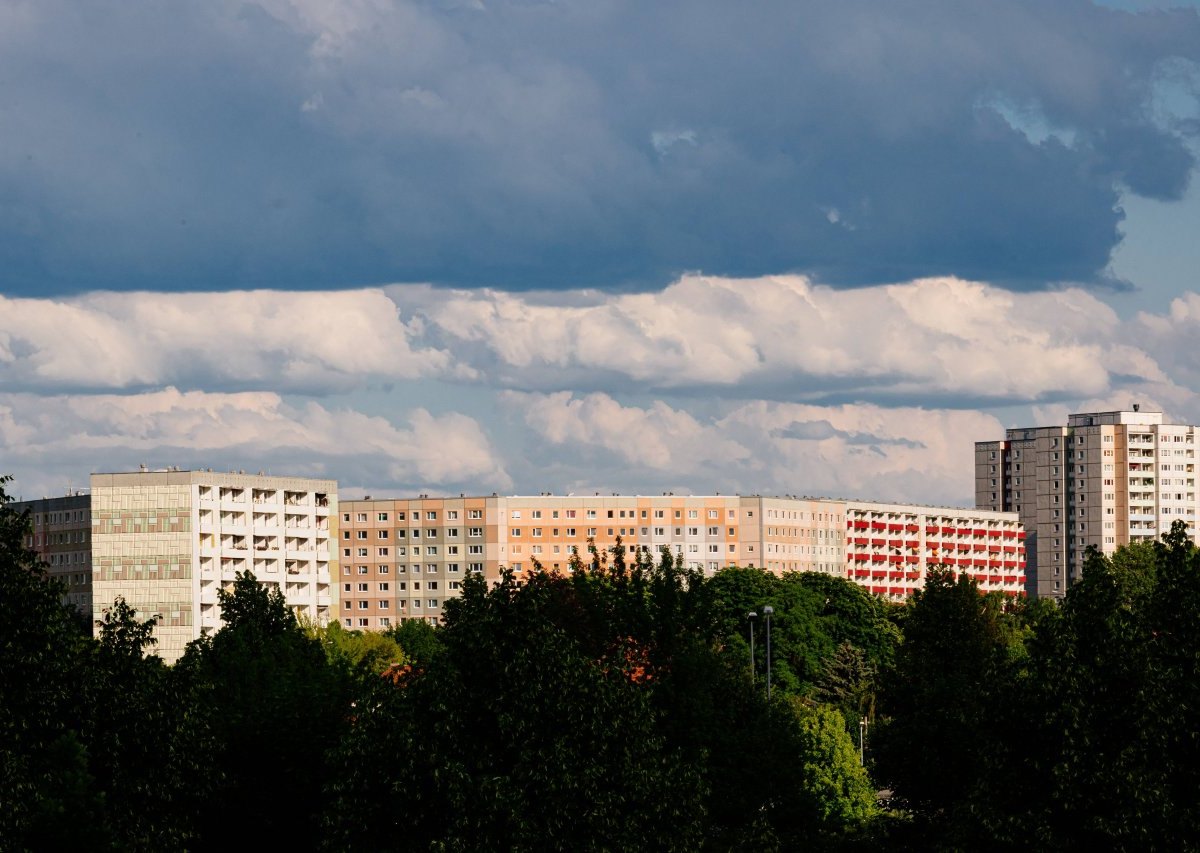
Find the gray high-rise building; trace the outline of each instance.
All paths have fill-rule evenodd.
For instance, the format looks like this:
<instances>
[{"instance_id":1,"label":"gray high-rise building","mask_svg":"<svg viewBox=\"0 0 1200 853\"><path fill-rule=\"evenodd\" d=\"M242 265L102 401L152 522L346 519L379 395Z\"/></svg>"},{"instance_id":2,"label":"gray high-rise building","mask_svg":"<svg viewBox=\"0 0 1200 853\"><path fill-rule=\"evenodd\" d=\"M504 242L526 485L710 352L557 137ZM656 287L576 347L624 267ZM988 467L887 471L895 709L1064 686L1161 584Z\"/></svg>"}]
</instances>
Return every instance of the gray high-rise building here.
<instances>
[{"instance_id":1,"label":"gray high-rise building","mask_svg":"<svg viewBox=\"0 0 1200 853\"><path fill-rule=\"evenodd\" d=\"M1194 540L1198 510L1195 467L1198 426L1164 423L1162 412L1143 412L1135 405L1132 411L1071 414L1066 425L1008 429L1004 440L975 443L976 507L1017 512L1026 531L1026 590L1032 596L1060 598L1080 575L1086 549L1092 545L1108 555L1129 542L1152 541L1169 530L1175 519L1185 521Z\"/></svg>"}]
</instances>

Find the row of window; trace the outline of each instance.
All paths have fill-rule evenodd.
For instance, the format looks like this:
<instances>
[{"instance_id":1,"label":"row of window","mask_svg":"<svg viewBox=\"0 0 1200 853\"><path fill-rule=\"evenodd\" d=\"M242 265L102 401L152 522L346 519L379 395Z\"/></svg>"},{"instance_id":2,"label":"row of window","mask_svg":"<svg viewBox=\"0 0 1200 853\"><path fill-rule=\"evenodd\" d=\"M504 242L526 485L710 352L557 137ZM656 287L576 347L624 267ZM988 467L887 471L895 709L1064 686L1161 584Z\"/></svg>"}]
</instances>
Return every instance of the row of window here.
<instances>
[{"instance_id":1,"label":"row of window","mask_svg":"<svg viewBox=\"0 0 1200 853\"><path fill-rule=\"evenodd\" d=\"M467 513L467 519L483 519L483 509L469 509ZM425 511L425 521L438 521L438 512L433 510ZM377 512L375 521L385 523L389 522L389 512ZM446 520L459 520L459 510L446 510ZM359 511L356 515L356 523L368 523L368 513ZM407 521L407 511L398 511L394 513L396 521ZM412 511L410 520L419 521L421 517L420 511ZM351 513L345 512L342 516L343 522L351 523Z\"/></svg>"},{"instance_id":2,"label":"row of window","mask_svg":"<svg viewBox=\"0 0 1200 853\"><path fill-rule=\"evenodd\" d=\"M391 592L391 582L377 582L377 592ZM361 582L356 585L358 593L370 593L370 583ZM430 591L436 591L439 586L439 581L425 581L425 590ZM447 588L451 590L461 590L461 582L452 580L447 583ZM395 583L396 591L408 591L407 581L400 581ZM343 583L343 590L346 594L354 591L351 583ZM413 591L421 589L421 581L412 581L412 587Z\"/></svg>"},{"instance_id":3,"label":"row of window","mask_svg":"<svg viewBox=\"0 0 1200 853\"><path fill-rule=\"evenodd\" d=\"M396 574L422 574L422 568L420 564L396 564L395 568ZM447 574L459 574L461 563L446 563L445 567ZM386 564L381 564L374 567L377 574L387 574L391 573L391 567ZM468 570L475 573L483 572L483 563L467 563ZM425 564L425 574L436 574L439 569L438 564ZM370 575L371 567L364 565L357 565L356 572L360 575ZM343 575L351 575L351 567L346 564L343 568Z\"/></svg>"}]
</instances>

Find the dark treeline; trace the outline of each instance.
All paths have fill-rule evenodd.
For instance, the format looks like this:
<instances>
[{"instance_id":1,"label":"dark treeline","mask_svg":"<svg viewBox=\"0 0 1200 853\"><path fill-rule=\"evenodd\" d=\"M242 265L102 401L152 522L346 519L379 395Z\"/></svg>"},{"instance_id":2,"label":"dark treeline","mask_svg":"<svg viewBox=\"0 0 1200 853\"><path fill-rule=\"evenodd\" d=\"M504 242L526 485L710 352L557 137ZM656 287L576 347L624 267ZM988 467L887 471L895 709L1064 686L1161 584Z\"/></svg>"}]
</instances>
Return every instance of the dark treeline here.
<instances>
[{"instance_id":1,"label":"dark treeline","mask_svg":"<svg viewBox=\"0 0 1200 853\"><path fill-rule=\"evenodd\" d=\"M300 625L280 597L245 574L220 595L226 628L193 644L174 667L154 656L153 621L119 601L104 613L95 638L86 633L22 540L28 520L10 511L0 490L0 849L574 850L1189 849L1200 836L1194 796L1200 772L1200 559L1180 525L1160 543L1125 548L1110 560L1094 554L1062 606L981 596L972 580L934 569L911 605L888 605L847 582L825 576L728 569L707 580L664 555L591 554L568 573L506 573L495 587L471 576L437 628L411 620L382 635ZM755 666L751 668L746 613L771 605L773 700L765 697L766 619L758 616Z\"/></svg>"}]
</instances>

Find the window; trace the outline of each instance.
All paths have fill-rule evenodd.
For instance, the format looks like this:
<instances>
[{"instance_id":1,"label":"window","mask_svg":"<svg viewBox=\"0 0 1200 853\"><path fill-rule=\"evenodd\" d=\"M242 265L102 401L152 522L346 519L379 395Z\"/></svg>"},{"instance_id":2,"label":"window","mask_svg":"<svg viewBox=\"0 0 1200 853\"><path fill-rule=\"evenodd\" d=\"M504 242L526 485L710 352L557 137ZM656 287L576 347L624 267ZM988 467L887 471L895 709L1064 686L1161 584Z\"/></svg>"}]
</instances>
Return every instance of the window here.
<instances>
[{"instance_id":1,"label":"window","mask_svg":"<svg viewBox=\"0 0 1200 853\"><path fill-rule=\"evenodd\" d=\"M349 583L344 583L343 587L343 591L349 593L347 592L351 592L351 584Z\"/></svg>"},{"instance_id":2,"label":"window","mask_svg":"<svg viewBox=\"0 0 1200 853\"><path fill-rule=\"evenodd\" d=\"M358 591L364 593L369 591L369 583L358 583Z\"/></svg>"},{"instance_id":3,"label":"window","mask_svg":"<svg viewBox=\"0 0 1200 853\"><path fill-rule=\"evenodd\" d=\"M386 617L379 617L379 623L380 627L390 627L390 618Z\"/></svg>"},{"instance_id":4,"label":"window","mask_svg":"<svg viewBox=\"0 0 1200 853\"><path fill-rule=\"evenodd\" d=\"M359 618L358 623L359 627L363 628L367 628L369 625L369 618Z\"/></svg>"},{"instance_id":5,"label":"window","mask_svg":"<svg viewBox=\"0 0 1200 853\"><path fill-rule=\"evenodd\" d=\"M367 539L367 530L358 530L357 533L357 539L363 540Z\"/></svg>"},{"instance_id":6,"label":"window","mask_svg":"<svg viewBox=\"0 0 1200 853\"><path fill-rule=\"evenodd\" d=\"M456 521L459 517L459 512L456 510L448 510L446 513L447 520L452 520Z\"/></svg>"},{"instance_id":7,"label":"window","mask_svg":"<svg viewBox=\"0 0 1200 853\"><path fill-rule=\"evenodd\" d=\"M383 574L389 573L389 567L386 565L379 565L377 568L378 573Z\"/></svg>"},{"instance_id":8,"label":"window","mask_svg":"<svg viewBox=\"0 0 1200 853\"><path fill-rule=\"evenodd\" d=\"M356 518L357 522L364 523L367 521L367 515L364 511L364 513L357 513Z\"/></svg>"},{"instance_id":9,"label":"window","mask_svg":"<svg viewBox=\"0 0 1200 853\"><path fill-rule=\"evenodd\" d=\"M427 511L425 516L427 521L437 521L437 515L436 511Z\"/></svg>"},{"instance_id":10,"label":"window","mask_svg":"<svg viewBox=\"0 0 1200 853\"><path fill-rule=\"evenodd\" d=\"M385 557L385 558L389 556L389 548L385 547L379 547L377 550L377 556L380 557Z\"/></svg>"},{"instance_id":11,"label":"window","mask_svg":"<svg viewBox=\"0 0 1200 853\"><path fill-rule=\"evenodd\" d=\"M468 518L473 519L482 519L482 510L478 509L472 509L468 511Z\"/></svg>"},{"instance_id":12,"label":"window","mask_svg":"<svg viewBox=\"0 0 1200 853\"><path fill-rule=\"evenodd\" d=\"M343 539L348 540L351 538L351 533L349 530L345 530L344 532L343 530Z\"/></svg>"},{"instance_id":13,"label":"window","mask_svg":"<svg viewBox=\"0 0 1200 853\"><path fill-rule=\"evenodd\" d=\"M427 604L428 609L436 609L438 606L438 599L428 599Z\"/></svg>"},{"instance_id":14,"label":"window","mask_svg":"<svg viewBox=\"0 0 1200 853\"><path fill-rule=\"evenodd\" d=\"M447 566L447 572L456 574L460 572L460 565L457 563L448 563Z\"/></svg>"},{"instance_id":15,"label":"window","mask_svg":"<svg viewBox=\"0 0 1200 853\"><path fill-rule=\"evenodd\" d=\"M364 610L369 609L369 601L365 600L361 600L357 603L360 610Z\"/></svg>"},{"instance_id":16,"label":"window","mask_svg":"<svg viewBox=\"0 0 1200 853\"><path fill-rule=\"evenodd\" d=\"M534 537L542 537L542 528L534 527L531 531L531 535Z\"/></svg>"},{"instance_id":17,"label":"window","mask_svg":"<svg viewBox=\"0 0 1200 853\"><path fill-rule=\"evenodd\" d=\"M511 528L510 535L513 537L521 537L521 528Z\"/></svg>"},{"instance_id":18,"label":"window","mask_svg":"<svg viewBox=\"0 0 1200 853\"><path fill-rule=\"evenodd\" d=\"M576 537L576 528L566 528L566 537Z\"/></svg>"},{"instance_id":19,"label":"window","mask_svg":"<svg viewBox=\"0 0 1200 853\"><path fill-rule=\"evenodd\" d=\"M357 556L364 558L368 556L368 548L357 548Z\"/></svg>"},{"instance_id":20,"label":"window","mask_svg":"<svg viewBox=\"0 0 1200 853\"><path fill-rule=\"evenodd\" d=\"M482 536L483 529L480 527L472 527L468 529L468 536L471 537L477 538Z\"/></svg>"},{"instance_id":21,"label":"window","mask_svg":"<svg viewBox=\"0 0 1200 853\"><path fill-rule=\"evenodd\" d=\"M542 519L542 514L541 510L532 510L529 516L533 519Z\"/></svg>"},{"instance_id":22,"label":"window","mask_svg":"<svg viewBox=\"0 0 1200 853\"><path fill-rule=\"evenodd\" d=\"M389 600L384 599L378 602L378 608L382 610L383 609L389 609Z\"/></svg>"},{"instance_id":23,"label":"window","mask_svg":"<svg viewBox=\"0 0 1200 853\"><path fill-rule=\"evenodd\" d=\"M688 519L696 519L698 516L698 510L688 510Z\"/></svg>"},{"instance_id":24,"label":"window","mask_svg":"<svg viewBox=\"0 0 1200 853\"><path fill-rule=\"evenodd\" d=\"M433 591L438 589L438 581L429 581L425 584L428 591Z\"/></svg>"},{"instance_id":25,"label":"window","mask_svg":"<svg viewBox=\"0 0 1200 853\"><path fill-rule=\"evenodd\" d=\"M384 529L380 529L377 534L377 538L381 540L387 540L389 537L389 532Z\"/></svg>"},{"instance_id":26,"label":"window","mask_svg":"<svg viewBox=\"0 0 1200 853\"><path fill-rule=\"evenodd\" d=\"M474 555L479 555L483 554L483 545L468 545L468 553Z\"/></svg>"},{"instance_id":27,"label":"window","mask_svg":"<svg viewBox=\"0 0 1200 853\"><path fill-rule=\"evenodd\" d=\"M364 565L357 566L357 574L362 575L368 574L368 567Z\"/></svg>"},{"instance_id":28,"label":"window","mask_svg":"<svg viewBox=\"0 0 1200 853\"><path fill-rule=\"evenodd\" d=\"M384 512L377 513L377 520L381 522L388 522L388 513Z\"/></svg>"},{"instance_id":29,"label":"window","mask_svg":"<svg viewBox=\"0 0 1200 853\"><path fill-rule=\"evenodd\" d=\"M390 585L388 582L380 582L378 585L378 590L381 592L388 592Z\"/></svg>"}]
</instances>

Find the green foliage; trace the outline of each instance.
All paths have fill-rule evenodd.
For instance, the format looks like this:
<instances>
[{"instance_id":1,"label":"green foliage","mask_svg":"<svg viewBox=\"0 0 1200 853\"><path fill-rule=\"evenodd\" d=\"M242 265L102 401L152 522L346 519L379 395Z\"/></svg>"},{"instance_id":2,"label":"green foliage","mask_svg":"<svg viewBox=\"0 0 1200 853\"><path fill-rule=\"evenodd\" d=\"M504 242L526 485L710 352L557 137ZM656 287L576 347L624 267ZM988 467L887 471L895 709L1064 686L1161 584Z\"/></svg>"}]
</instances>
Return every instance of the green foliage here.
<instances>
[{"instance_id":1,"label":"green foliage","mask_svg":"<svg viewBox=\"0 0 1200 853\"><path fill-rule=\"evenodd\" d=\"M64 815L94 816L102 806L88 773L86 757L71 724L84 712L77 694L78 663L84 644L71 611L61 603L65 588L48 576L34 553L23 546L29 527L29 515L14 512L4 488L10 477L0 477L0 598L5 610L5 625L0 634L0 838L15 848L27 846L36 838L51 837L69 841L96 841L78 834L85 831L63 823Z\"/></svg>"},{"instance_id":2,"label":"green foliage","mask_svg":"<svg viewBox=\"0 0 1200 853\"><path fill-rule=\"evenodd\" d=\"M418 665L426 665L441 651L442 645L438 637L437 628L422 619L407 619L392 627L385 633L392 638L403 652L407 659Z\"/></svg>"},{"instance_id":3,"label":"green foliage","mask_svg":"<svg viewBox=\"0 0 1200 853\"><path fill-rule=\"evenodd\" d=\"M360 682L378 678L390 667L405 665L409 660L391 632L347 631L337 622L332 620L327 627L304 625L307 635L317 640L325 651L329 665Z\"/></svg>"},{"instance_id":4,"label":"green foliage","mask_svg":"<svg viewBox=\"0 0 1200 853\"><path fill-rule=\"evenodd\" d=\"M836 831L860 825L874 817L876 810L875 790L864 767L860 765L858 751L846 731L842 716L832 708L808 705L798 700L792 700L792 705L799 720L803 787L814 810L816 820L828 830Z\"/></svg>"},{"instance_id":5,"label":"green foliage","mask_svg":"<svg viewBox=\"0 0 1200 853\"><path fill-rule=\"evenodd\" d=\"M920 818L939 821L976 782L987 734L985 715L993 698L988 691L1002 680L1017 633L997 596L981 596L975 582L966 573L956 576L946 568L930 569L923 588L915 594L902 623L904 639L898 650L895 665L885 673L883 698L888 718L877 728L875 753L881 781L891 787L898 800Z\"/></svg>"},{"instance_id":6,"label":"green foliage","mask_svg":"<svg viewBox=\"0 0 1200 853\"><path fill-rule=\"evenodd\" d=\"M829 662L844 643L862 652L865 666L875 671L891 664L900 635L890 618L888 606L850 581L816 573L789 573L779 576L757 568L725 568L708 582L717 612L721 640L732 659L749 660L747 612L758 611L755 628L757 637L755 669L760 680L766 676L766 621L761 609L768 604L776 610L772 618L772 674L774 686L787 694L817 697L828 676ZM863 684L869 694L875 688Z\"/></svg>"},{"instance_id":7,"label":"green foliage","mask_svg":"<svg viewBox=\"0 0 1200 853\"><path fill-rule=\"evenodd\" d=\"M157 657L144 654L154 643L155 616L142 621L124 599L118 599L98 623L99 641L91 645L79 688L90 713L81 720L80 736L86 748L90 770L99 789L105 792L105 820L117 848L143 850L181 849L194 845L199 835L198 817L211 793L216 770L211 761L213 746L210 720L203 699L186 669L170 669Z\"/></svg>"},{"instance_id":8,"label":"green foliage","mask_svg":"<svg viewBox=\"0 0 1200 853\"><path fill-rule=\"evenodd\" d=\"M239 828L238 845L311 849L317 842L317 819L322 807L322 785L326 775L325 753L337 742L350 709L351 685L348 674L330 665L320 641L304 632L278 589L266 589L248 572L238 574L231 589L218 594L226 624L216 635L193 642L176 668L189 671L202 687L218 748L211 757L221 780L201 817L201 847L224 846L230 843L229 817L253 802L255 819Z\"/></svg>"}]
</instances>

